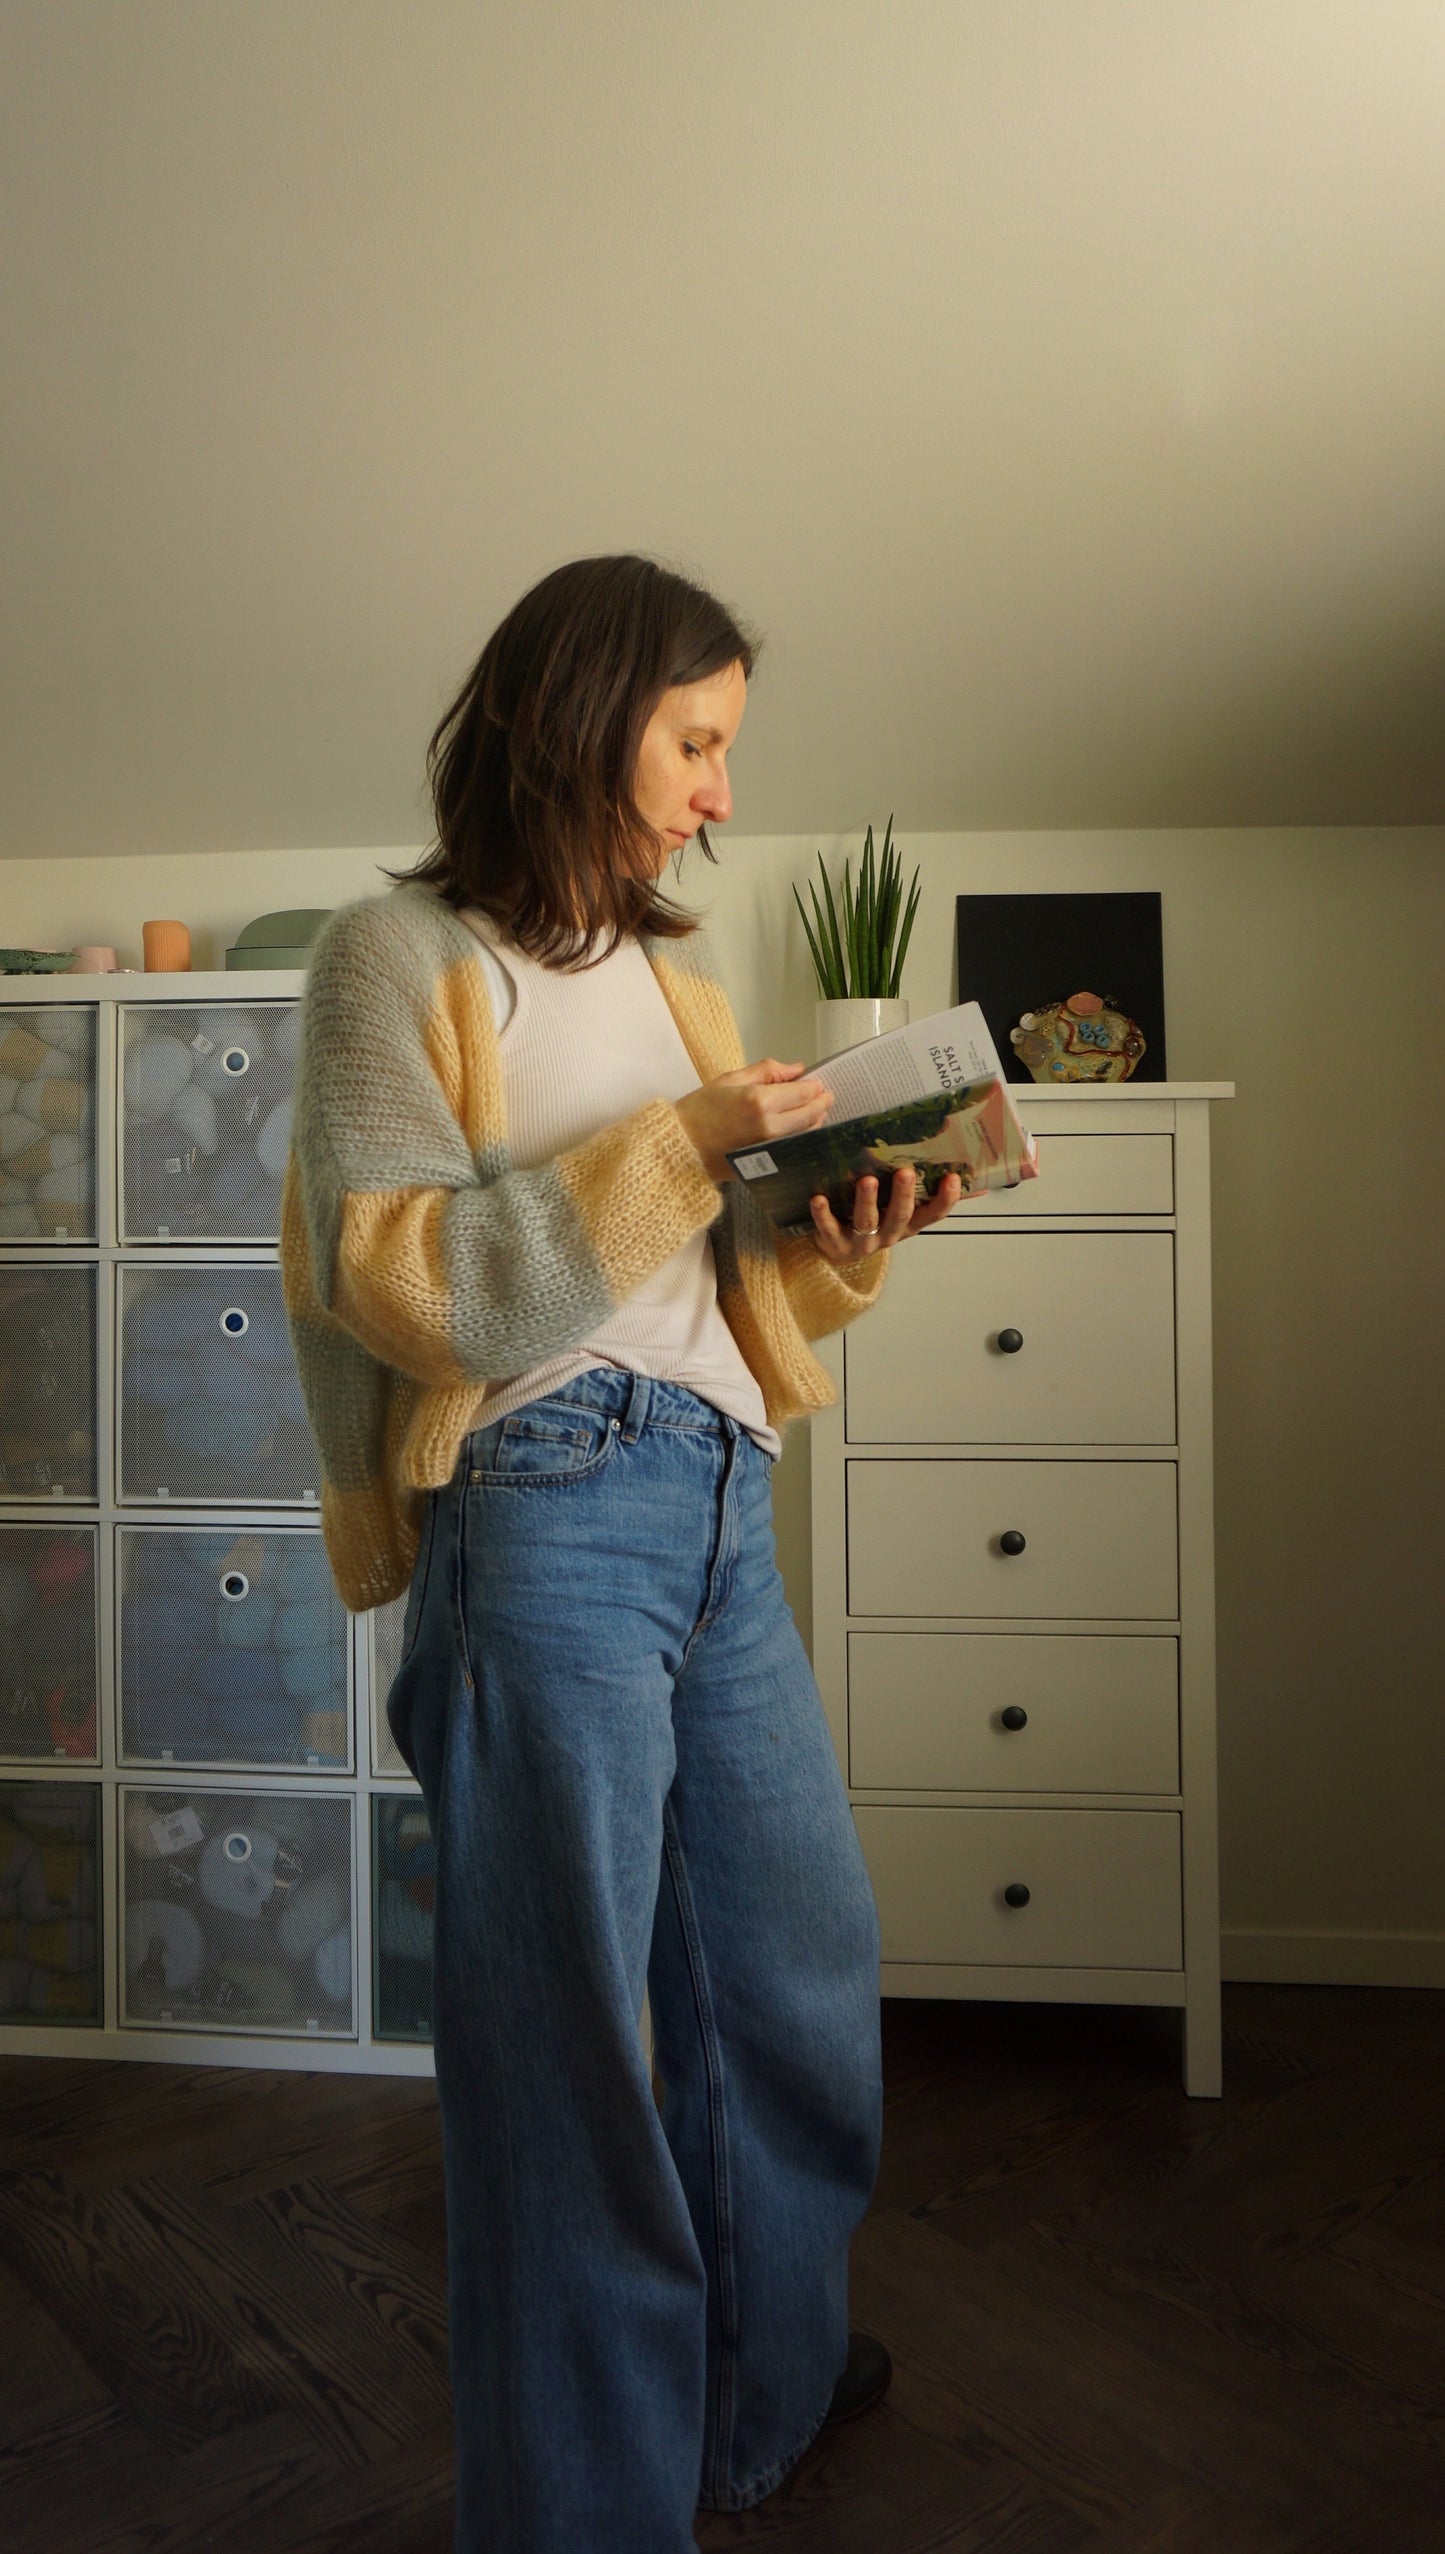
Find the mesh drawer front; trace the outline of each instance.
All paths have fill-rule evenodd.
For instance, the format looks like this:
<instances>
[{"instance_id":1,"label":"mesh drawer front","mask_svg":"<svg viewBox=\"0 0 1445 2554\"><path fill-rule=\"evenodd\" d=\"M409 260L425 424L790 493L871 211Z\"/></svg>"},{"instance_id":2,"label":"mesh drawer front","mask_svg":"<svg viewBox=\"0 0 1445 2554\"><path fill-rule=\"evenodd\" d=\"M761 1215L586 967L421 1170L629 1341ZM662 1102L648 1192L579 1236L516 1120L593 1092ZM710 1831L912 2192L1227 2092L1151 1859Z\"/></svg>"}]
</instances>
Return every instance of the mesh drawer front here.
<instances>
[{"instance_id":1,"label":"mesh drawer front","mask_svg":"<svg viewBox=\"0 0 1445 2554\"><path fill-rule=\"evenodd\" d=\"M0 1240L94 1240L96 1236L95 1140L95 1014L93 1008L25 1008L0 1009Z\"/></svg>"},{"instance_id":2,"label":"mesh drawer front","mask_svg":"<svg viewBox=\"0 0 1445 2554\"><path fill-rule=\"evenodd\" d=\"M124 2021L141 2027L351 2036L355 2031L352 1948L353 1852L351 1803L344 1798L294 1794L130 1789L122 1793Z\"/></svg>"},{"instance_id":3,"label":"mesh drawer front","mask_svg":"<svg viewBox=\"0 0 1445 2554\"><path fill-rule=\"evenodd\" d=\"M139 1007L123 1014L123 1126L121 1231L124 1239L276 1239L279 1234L281 1181L290 1137L291 1089L299 1036L298 1005Z\"/></svg>"},{"instance_id":4,"label":"mesh drawer front","mask_svg":"<svg viewBox=\"0 0 1445 2554\"><path fill-rule=\"evenodd\" d=\"M0 1530L0 1758L43 1759L59 1756L93 1762L97 1753L96 1681L95 1530L16 1526Z\"/></svg>"},{"instance_id":5,"label":"mesh drawer front","mask_svg":"<svg viewBox=\"0 0 1445 2554\"><path fill-rule=\"evenodd\" d=\"M0 1265L0 1500L96 1496L95 1335L94 1269L12 1264Z\"/></svg>"},{"instance_id":6,"label":"mesh drawer front","mask_svg":"<svg viewBox=\"0 0 1445 2554\"><path fill-rule=\"evenodd\" d=\"M398 1670L407 1601L405 1595L374 1610L370 1616L373 1766L377 1772L405 1776L409 1771L393 1738L386 1715L386 1705L390 1689Z\"/></svg>"},{"instance_id":7,"label":"mesh drawer front","mask_svg":"<svg viewBox=\"0 0 1445 2554\"><path fill-rule=\"evenodd\" d=\"M432 1925L435 1888L435 1852L423 1803L413 1796L373 1795L373 2036L379 2040L430 2041L433 2032Z\"/></svg>"},{"instance_id":8,"label":"mesh drawer front","mask_svg":"<svg viewBox=\"0 0 1445 2554\"><path fill-rule=\"evenodd\" d=\"M119 1535L121 1751L128 1760L343 1768L350 1763L346 1613L334 1589L320 1535L294 1531L123 1529Z\"/></svg>"},{"instance_id":9,"label":"mesh drawer front","mask_svg":"<svg viewBox=\"0 0 1445 2554\"><path fill-rule=\"evenodd\" d=\"M0 1783L0 2023L95 2023L101 2016L98 1863L99 1787L92 1784Z\"/></svg>"},{"instance_id":10,"label":"mesh drawer front","mask_svg":"<svg viewBox=\"0 0 1445 2554\"><path fill-rule=\"evenodd\" d=\"M287 1332L278 1268L248 1264L226 1268L124 1269L121 1274L121 1495L126 1498L302 1504L319 1493L317 1466Z\"/></svg>"}]
</instances>

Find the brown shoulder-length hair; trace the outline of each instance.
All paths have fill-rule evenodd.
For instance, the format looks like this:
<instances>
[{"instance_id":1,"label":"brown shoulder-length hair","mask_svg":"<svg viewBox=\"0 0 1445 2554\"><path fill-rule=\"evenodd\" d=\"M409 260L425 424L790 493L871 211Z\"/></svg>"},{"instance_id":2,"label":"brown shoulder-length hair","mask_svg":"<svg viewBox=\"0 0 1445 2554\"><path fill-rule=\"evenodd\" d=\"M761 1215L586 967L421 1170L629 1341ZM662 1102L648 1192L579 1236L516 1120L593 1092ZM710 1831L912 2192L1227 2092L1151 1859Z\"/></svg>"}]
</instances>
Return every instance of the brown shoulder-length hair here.
<instances>
[{"instance_id":1,"label":"brown shoulder-length hair","mask_svg":"<svg viewBox=\"0 0 1445 2554\"><path fill-rule=\"evenodd\" d=\"M636 805L634 780L643 731L666 690L717 675L736 661L750 677L759 643L711 593L649 558L627 554L576 560L551 572L519 600L498 627L429 741L427 763L436 819L436 845L406 876L428 882L450 905L485 910L524 951L553 966L594 964L633 931L677 939L696 927L692 917L660 894L650 868L661 842ZM696 837L706 857L714 858L704 827Z\"/></svg>"}]
</instances>

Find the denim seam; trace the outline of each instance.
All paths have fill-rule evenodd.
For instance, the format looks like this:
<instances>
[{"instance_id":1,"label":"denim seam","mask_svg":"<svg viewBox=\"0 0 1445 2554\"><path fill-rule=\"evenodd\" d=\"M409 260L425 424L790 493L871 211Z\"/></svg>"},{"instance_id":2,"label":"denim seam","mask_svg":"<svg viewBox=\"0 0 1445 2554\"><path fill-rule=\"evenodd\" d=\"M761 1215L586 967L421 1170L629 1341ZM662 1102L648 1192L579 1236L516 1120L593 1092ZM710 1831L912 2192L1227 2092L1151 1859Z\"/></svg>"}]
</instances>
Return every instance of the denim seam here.
<instances>
[{"instance_id":1,"label":"denim seam","mask_svg":"<svg viewBox=\"0 0 1445 2554\"><path fill-rule=\"evenodd\" d=\"M707 2080L713 2191L717 2230L717 2278L720 2337L717 2379L717 2414L714 2464L719 2469L726 2463L724 2441L730 2449L735 2413L736 2295L731 2246L732 2219L722 2065L698 1927L686 1871L686 1864L670 1803L663 1804L664 1846L687 1956Z\"/></svg>"},{"instance_id":2,"label":"denim seam","mask_svg":"<svg viewBox=\"0 0 1445 2554\"><path fill-rule=\"evenodd\" d=\"M791 2449L761 2474L734 2488L727 2498L700 2498L699 2507L709 2510L736 2512L752 2507L778 2488L820 2434L826 2422L828 2407L826 2403Z\"/></svg>"},{"instance_id":3,"label":"denim seam","mask_svg":"<svg viewBox=\"0 0 1445 2554\"><path fill-rule=\"evenodd\" d=\"M702 1608L685 1645L677 1673L684 1674L696 1644L724 1613L731 1594L732 1576L741 1540L736 1512L735 1490L740 1464L740 1447L743 1440L740 1432L725 1439L725 1457L718 1487L719 1527L716 1548L710 1565Z\"/></svg>"}]
</instances>

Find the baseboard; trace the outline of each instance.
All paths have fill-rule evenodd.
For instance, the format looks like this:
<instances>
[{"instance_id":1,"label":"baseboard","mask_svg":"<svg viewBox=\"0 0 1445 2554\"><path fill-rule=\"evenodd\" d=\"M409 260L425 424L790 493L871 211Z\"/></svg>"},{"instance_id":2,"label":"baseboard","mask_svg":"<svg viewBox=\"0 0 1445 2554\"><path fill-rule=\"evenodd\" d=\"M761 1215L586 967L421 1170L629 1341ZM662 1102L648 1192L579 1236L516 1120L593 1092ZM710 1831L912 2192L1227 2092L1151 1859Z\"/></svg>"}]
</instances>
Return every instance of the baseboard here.
<instances>
[{"instance_id":1,"label":"baseboard","mask_svg":"<svg viewBox=\"0 0 1445 2554\"><path fill-rule=\"evenodd\" d=\"M1299 1931L1259 1929L1222 1932L1222 1976L1228 1981L1354 1985L1445 1989L1445 1933Z\"/></svg>"}]
</instances>

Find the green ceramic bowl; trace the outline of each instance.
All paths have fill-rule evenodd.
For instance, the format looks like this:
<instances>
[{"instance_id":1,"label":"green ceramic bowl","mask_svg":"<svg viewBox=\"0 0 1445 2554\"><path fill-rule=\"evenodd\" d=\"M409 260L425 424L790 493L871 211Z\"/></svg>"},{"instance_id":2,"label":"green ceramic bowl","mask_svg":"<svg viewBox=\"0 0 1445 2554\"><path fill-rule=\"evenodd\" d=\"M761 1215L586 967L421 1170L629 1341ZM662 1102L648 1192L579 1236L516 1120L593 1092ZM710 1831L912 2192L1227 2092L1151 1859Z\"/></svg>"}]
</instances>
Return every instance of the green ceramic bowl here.
<instances>
[{"instance_id":1,"label":"green ceramic bowl","mask_svg":"<svg viewBox=\"0 0 1445 2554\"><path fill-rule=\"evenodd\" d=\"M36 974L61 972L70 969L76 954L75 950L64 951L11 949L0 949L0 972L11 974Z\"/></svg>"}]
</instances>

